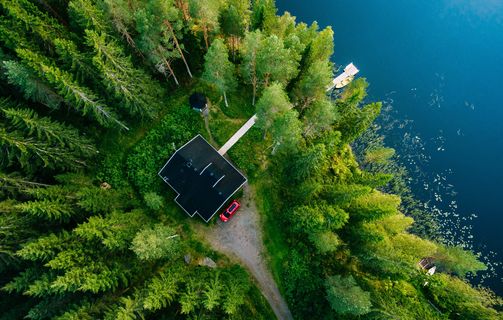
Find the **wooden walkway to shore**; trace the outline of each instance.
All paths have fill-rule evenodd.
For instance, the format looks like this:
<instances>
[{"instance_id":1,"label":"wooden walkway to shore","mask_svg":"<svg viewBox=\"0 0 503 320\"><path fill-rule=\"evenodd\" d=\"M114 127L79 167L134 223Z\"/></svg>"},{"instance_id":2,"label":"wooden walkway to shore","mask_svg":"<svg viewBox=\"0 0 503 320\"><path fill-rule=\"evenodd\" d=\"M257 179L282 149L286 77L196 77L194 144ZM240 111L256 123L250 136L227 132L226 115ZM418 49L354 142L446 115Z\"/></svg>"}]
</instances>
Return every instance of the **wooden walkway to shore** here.
<instances>
[{"instance_id":1,"label":"wooden walkway to shore","mask_svg":"<svg viewBox=\"0 0 503 320\"><path fill-rule=\"evenodd\" d=\"M218 152L222 156L227 153L228 150L251 128L255 123L257 119L257 115L253 115L232 137L222 146Z\"/></svg>"}]
</instances>

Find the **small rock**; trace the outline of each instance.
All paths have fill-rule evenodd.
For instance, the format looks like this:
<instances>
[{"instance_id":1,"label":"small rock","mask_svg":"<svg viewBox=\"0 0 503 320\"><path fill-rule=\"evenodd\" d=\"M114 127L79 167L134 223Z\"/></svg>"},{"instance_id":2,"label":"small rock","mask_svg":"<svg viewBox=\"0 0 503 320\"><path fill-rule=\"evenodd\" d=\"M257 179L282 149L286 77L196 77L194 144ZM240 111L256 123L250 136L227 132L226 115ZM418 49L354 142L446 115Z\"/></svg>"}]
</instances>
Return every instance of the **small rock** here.
<instances>
[{"instance_id":1,"label":"small rock","mask_svg":"<svg viewBox=\"0 0 503 320\"><path fill-rule=\"evenodd\" d=\"M105 190L111 189L111 185L106 182L102 182L104 183L101 183L100 187Z\"/></svg>"},{"instance_id":2,"label":"small rock","mask_svg":"<svg viewBox=\"0 0 503 320\"><path fill-rule=\"evenodd\" d=\"M192 259L190 254L186 254L184 257L184 260L186 264L190 264L190 263Z\"/></svg>"},{"instance_id":3,"label":"small rock","mask_svg":"<svg viewBox=\"0 0 503 320\"><path fill-rule=\"evenodd\" d=\"M212 268L216 268L217 265L216 264L211 258L207 257L206 256L200 264L201 265L206 266Z\"/></svg>"}]
</instances>

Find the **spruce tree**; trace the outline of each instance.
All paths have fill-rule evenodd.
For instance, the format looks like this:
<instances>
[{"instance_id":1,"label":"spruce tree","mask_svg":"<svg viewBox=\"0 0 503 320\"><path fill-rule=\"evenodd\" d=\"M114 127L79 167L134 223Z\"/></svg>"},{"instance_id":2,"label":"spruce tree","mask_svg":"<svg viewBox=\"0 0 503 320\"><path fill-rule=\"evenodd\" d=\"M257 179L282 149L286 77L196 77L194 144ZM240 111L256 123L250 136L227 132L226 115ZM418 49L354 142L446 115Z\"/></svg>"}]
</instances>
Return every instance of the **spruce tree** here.
<instances>
[{"instance_id":1,"label":"spruce tree","mask_svg":"<svg viewBox=\"0 0 503 320\"><path fill-rule=\"evenodd\" d=\"M11 60L3 62L8 81L10 83L19 88L23 93L25 98L32 101L40 103L52 109L56 109L60 107L63 102L63 98L51 88L49 84L36 75L32 70L20 62Z\"/></svg>"},{"instance_id":2,"label":"spruce tree","mask_svg":"<svg viewBox=\"0 0 503 320\"><path fill-rule=\"evenodd\" d=\"M18 49L17 53L27 65L37 72L40 77L44 77L58 92L64 98L66 103L80 111L84 115L90 114L102 125L107 126L118 125L125 129L129 129L125 125L120 122L115 115L104 105L99 101L97 96L89 89L78 84L70 73L64 71L53 65L50 61L39 54L25 49Z\"/></svg>"},{"instance_id":3,"label":"spruce tree","mask_svg":"<svg viewBox=\"0 0 503 320\"><path fill-rule=\"evenodd\" d=\"M55 121L47 117L39 117L32 109L14 108L5 108L0 101L0 111L7 120L10 125L18 130L25 132L27 135L35 137L39 140L65 148L75 152L83 157L87 157L95 155L97 151L90 140L79 135L77 130Z\"/></svg>"},{"instance_id":4,"label":"spruce tree","mask_svg":"<svg viewBox=\"0 0 503 320\"><path fill-rule=\"evenodd\" d=\"M157 83L150 78L144 71L135 67L132 63L130 57L126 56L123 50L117 42L103 34L100 35L94 31L86 30L86 37L88 45L94 49L93 63L100 72L103 83L111 94L121 101L123 105L131 115L144 115L148 117L154 117L159 108L157 102L160 95L162 96L162 90Z\"/></svg>"}]
</instances>

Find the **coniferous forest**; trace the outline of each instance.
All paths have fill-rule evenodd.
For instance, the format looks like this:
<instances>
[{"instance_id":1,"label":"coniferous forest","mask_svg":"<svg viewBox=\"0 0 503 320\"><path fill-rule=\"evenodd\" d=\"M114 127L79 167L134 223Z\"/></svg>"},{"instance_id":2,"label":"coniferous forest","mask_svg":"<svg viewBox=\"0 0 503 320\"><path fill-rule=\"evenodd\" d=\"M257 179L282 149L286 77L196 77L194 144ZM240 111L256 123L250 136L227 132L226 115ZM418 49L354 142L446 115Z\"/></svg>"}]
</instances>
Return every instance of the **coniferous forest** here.
<instances>
[{"instance_id":1,"label":"coniferous forest","mask_svg":"<svg viewBox=\"0 0 503 320\"><path fill-rule=\"evenodd\" d=\"M175 194L156 174L175 150L199 133L218 148L254 113L259 117L256 124L227 154L247 177L261 218L268 265L294 319L502 319L502 299L488 289L469 282L470 276L487 268L475 254L463 248L444 245L435 223L424 209L417 206L408 192L403 171L393 163L394 151L367 132L380 113L381 103L366 101L367 80L359 77L341 91L325 91L336 73L332 28L298 22L288 13L279 16L272 0L17 0L0 0L0 319L275 319L275 315L249 271L234 259L219 252L205 241L204 230L216 226L188 216L173 201ZM189 108L188 96L201 91L209 98L210 116L204 116ZM436 274L429 276L418 264L424 257L435 262ZM210 257L217 265L210 268L200 262ZM360 156L354 151L357 138Z\"/></svg>"}]
</instances>

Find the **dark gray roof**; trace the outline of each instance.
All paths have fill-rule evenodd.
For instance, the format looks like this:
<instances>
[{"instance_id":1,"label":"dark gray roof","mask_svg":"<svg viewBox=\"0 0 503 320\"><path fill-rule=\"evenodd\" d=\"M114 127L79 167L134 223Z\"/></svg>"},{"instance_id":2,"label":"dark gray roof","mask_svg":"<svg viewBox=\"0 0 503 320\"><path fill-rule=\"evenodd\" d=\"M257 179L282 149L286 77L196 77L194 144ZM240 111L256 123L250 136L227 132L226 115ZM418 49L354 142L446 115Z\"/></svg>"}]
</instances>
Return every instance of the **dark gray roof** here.
<instances>
[{"instance_id":1,"label":"dark gray roof","mask_svg":"<svg viewBox=\"0 0 503 320\"><path fill-rule=\"evenodd\" d=\"M201 135L197 135L174 153L158 174L178 194L175 200L184 210L189 215L193 217L196 213L202 217L207 223L229 199L247 180L231 163L217 152Z\"/></svg>"}]
</instances>

